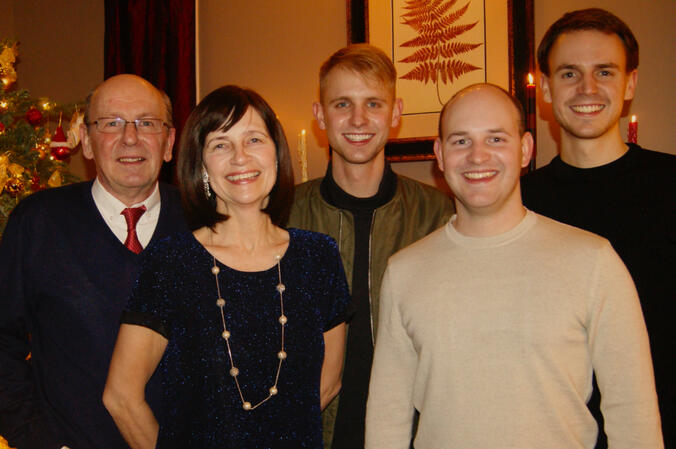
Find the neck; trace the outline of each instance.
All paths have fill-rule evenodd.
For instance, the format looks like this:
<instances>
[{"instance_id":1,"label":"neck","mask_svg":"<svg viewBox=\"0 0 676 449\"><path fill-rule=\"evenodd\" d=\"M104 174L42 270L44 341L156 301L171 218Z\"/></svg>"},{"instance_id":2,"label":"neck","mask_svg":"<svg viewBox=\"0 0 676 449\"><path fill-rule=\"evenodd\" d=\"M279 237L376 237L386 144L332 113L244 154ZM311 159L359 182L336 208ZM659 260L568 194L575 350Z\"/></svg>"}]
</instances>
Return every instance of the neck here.
<instances>
[{"instance_id":1,"label":"neck","mask_svg":"<svg viewBox=\"0 0 676 449\"><path fill-rule=\"evenodd\" d=\"M627 145L623 141L619 129L619 122L613 128L603 135L597 138L591 139L584 139L573 136L565 132L562 133L561 150L561 159L568 164L578 168L591 168L605 165L618 159L628 151Z\"/></svg>"},{"instance_id":2,"label":"neck","mask_svg":"<svg viewBox=\"0 0 676 449\"><path fill-rule=\"evenodd\" d=\"M121 202L127 207L143 202L153 193L156 183L153 184L147 187L132 189L120 189L114 190L112 189L99 179L99 181L105 190Z\"/></svg>"},{"instance_id":3,"label":"neck","mask_svg":"<svg viewBox=\"0 0 676 449\"><path fill-rule=\"evenodd\" d=\"M360 164L349 163L342 158L335 155L332 161L332 176L337 185L347 193L358 198L368 198L374 196L378 191L384 173L385 161L383 150L374 159L366 163Z\"/></svg>"},{"instance_id":4,"label":"neck","mask_svg":"<svg viewBox=\"0 0 676 449\"><path fill-rule=\"evenodd\" d=\"M260 211L245 213L238 213L230 210L228 219L215 225L210 237L208 244L221 247L228 247L245 254L251 254L255 253L262 248L268 248L276 238L278 229L272 222L268 215Z\"/></svg>"},{"instance_id":5,"label":"neck","mask_svg":"<svg viewBox=\"0 0 676 449\"><path fill-rule=\"evenodd\" d=\"M514 228L522 221L526 214L526 210L520 201L520 191L518 199L511 202L512 204L502 206L499 211L479 211L466 208L460 201L456 200L457 217L453 224L456 230L461 234L471 237L489 237L502 234Z\"/></svg>"}]
</instances>

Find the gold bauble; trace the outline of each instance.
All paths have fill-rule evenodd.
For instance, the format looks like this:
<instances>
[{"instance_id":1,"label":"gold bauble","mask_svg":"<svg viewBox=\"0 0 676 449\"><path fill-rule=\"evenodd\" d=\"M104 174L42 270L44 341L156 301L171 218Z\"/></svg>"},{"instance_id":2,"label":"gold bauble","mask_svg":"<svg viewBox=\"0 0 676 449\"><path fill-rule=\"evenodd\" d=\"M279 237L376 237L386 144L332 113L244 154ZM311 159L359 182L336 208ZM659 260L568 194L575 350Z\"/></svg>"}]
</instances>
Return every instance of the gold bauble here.
<instances>
[{"instance_id":1,"label":"gold bauble","mask_svg":"<svg viewBox=\"0 0 676 449\"><path fill-rule=\"evenodd\" d=\"M5 188L9 194L13 197L18 196L23 189L23 181L21 178L13 177L9 179L5 185Z\"/></svg>"}]
</instances>

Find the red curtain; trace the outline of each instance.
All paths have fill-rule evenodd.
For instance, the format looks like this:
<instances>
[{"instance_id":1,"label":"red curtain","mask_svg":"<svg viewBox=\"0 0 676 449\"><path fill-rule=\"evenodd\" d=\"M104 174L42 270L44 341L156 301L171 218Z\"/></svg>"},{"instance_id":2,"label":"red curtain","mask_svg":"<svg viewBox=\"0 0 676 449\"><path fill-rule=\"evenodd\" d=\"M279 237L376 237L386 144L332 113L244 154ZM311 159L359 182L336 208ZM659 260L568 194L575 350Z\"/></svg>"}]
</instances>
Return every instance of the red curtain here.
<instances>
[{"instance_id":1,"label":"red curtain","mask_svg":"<svg viewBox=\"0 0 676 449\"><path fill-rule=\"evenodd\" d=\"M195 0L105 0L105 40L104 47L105 69L105 78L122 73L132 73L143 77L166 92L172 100L174 124L177 130L177 140L189 113L195 105L196 76L195 71ZM171 167L161 176L165 180L171 180Z\"/></svg>"}]
</instances>

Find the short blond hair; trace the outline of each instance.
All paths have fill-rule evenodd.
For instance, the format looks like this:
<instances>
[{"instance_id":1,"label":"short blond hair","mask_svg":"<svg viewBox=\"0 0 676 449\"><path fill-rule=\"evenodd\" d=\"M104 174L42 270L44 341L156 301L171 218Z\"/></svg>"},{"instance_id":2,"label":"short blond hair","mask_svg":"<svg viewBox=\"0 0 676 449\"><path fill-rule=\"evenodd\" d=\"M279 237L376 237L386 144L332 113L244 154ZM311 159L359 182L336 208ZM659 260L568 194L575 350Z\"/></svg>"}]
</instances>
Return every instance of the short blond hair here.
<instances>
[{"instance_id":1,"label":"short blond hair","mask_svg":"<svg viewBox=\"0 0 676 449\"><path fill-rule=\"evenodd\" d=\"M396 96L395 87L397 75L396 70L392 61L383 51L376 47L369 44L360 43L362 44L353 44L340 49L331 55L322 65L319 72L320 86L320 101L323 102L328 74L335 68L340 68L352 71L372 80L382 83L390 90L393 98Z\"/></svg>"}]
</instances>

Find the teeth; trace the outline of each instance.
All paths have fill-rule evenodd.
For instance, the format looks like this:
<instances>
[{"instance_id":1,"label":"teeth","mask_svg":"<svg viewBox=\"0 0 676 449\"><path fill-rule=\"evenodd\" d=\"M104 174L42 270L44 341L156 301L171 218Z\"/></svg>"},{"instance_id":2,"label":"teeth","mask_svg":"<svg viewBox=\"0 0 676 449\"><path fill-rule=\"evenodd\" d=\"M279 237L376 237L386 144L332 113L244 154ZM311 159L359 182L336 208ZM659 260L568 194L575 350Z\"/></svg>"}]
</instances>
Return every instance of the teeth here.
<instances>
[{"instance_id":1,"label":"teeth","mask_svg":"<svg viewBox=\"0 0 676 449\"><path fill-rule=\"evenodd\" d=\"M140 157L122 157L124 158L119 158L119 161L122 162L138 162L144 160L144 158Z\"/></svg>"},{"instance_id":2,"label":"teeth","mask_svg":"<svg viewBox=\"0 0 676 449\"><path fill-rule=\"evenodd\" d=\"M471 179L481 179L488 178L495 175L496 173L495 171L492 171L488 172L470 172L464 173L464 177Z\"/></svg>"},{"instance_id":3,"label":"teeth","mask_svg":"<svg viewBox=\"0 0 676 449\"><path fill-rule=\"evenodd\" d=\"M571 106L571 107L575 112L584 113L590 113L597 112L603 109L605 105L577 105L575 106Z\"/></svg>"},{"instance_id":4,"label":"teeth","mask_svg":"<svg viewBox=\"0 0 676 449\"><path fill-rule=\"evenodd\" d=\"M372 135L374 134L344 134L344 135L348 140L352 141L356 141L358 142L367 140L374 136Z\"/></svg>"},{"instance_id":5,"label":"teeth","mask_svg":"<svg viewBox=\"0 0 676 449\"><path fill-rule=\"evenodd\" d=\"M256 171L257 172L252 172L248 173L229 176L225 177L230 181L236 181L255 178L256 177L260 175L260 172Z\"/></svg>"}]
</instances>

